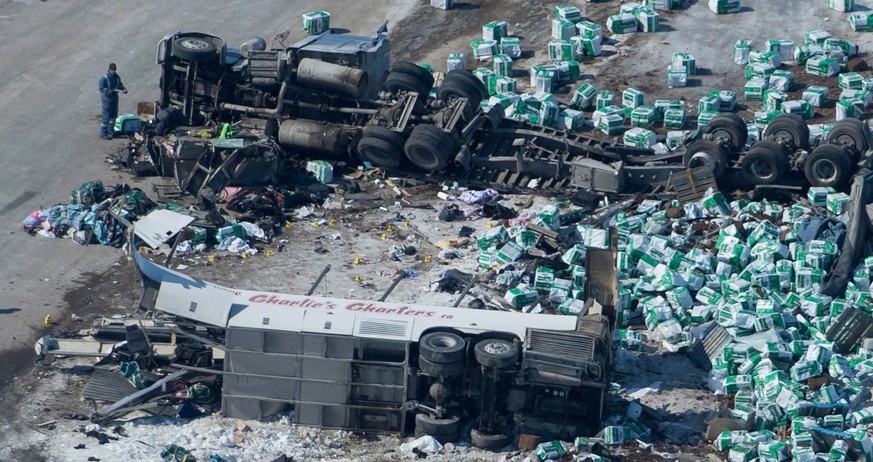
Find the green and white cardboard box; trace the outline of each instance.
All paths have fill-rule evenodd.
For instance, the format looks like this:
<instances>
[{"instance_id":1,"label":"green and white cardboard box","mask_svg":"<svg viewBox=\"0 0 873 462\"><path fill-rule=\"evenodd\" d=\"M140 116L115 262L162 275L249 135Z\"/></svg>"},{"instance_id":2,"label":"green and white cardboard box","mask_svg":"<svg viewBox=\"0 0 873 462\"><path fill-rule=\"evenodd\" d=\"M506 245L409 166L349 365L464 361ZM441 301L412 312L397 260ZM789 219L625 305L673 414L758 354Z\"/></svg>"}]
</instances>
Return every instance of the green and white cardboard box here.
<instances>
[{"instance_id":1,"label":"green and white cardboard box","mask_svg":"<svg viewBox=\"0 0 873 462\"><path fill-rule=\"evenodd\" d=\"M464 53L453 53L449 55L447 61L447 71L458 70L462 70L466 68L466 59Z\"/></svg>"},{"instance_id":2,"label":"green and white cardboard box","mask_svg":"<svg viewBox=\"0 0 873 462\"><path fill-rule=\"evenodd\" d=\"M873 15L862 13L855 13L850 15L847 19L851 27L854 32L865 32L873 30Z\"/></svg>"},{"instance_id":3,"label":"green and white cardboard box","mask_svg":"<svg viewBox=\"0 0 873 462\"><path fill-rule=\"evenodd\" d=\"M493 40L477 39L470 43L470 45L473 58L480 61L487 61L492 59L493 55L497 53L497 42Z\"/></svg>"},{"instance_id":4,"label":"green and white cardboard box","mask_svg":"<svg viewBox=\"0 0 873 462\"><path fill-rule=\"evenodd\" d=\"M636 17L639 23L640 29L641 31L649 33L654 32L658 32L660 29L660 15L656 12L648 12L644 11L639 13Z\"/></svg>"},{"instance_id":5,"label":"green and white cardboard box","mask_svg":"<svg viewBox=\"0 0 873 462\"><path fill-rule=\"evenodd\" d=\"M809 102L802 100L796 100L794 101L786 101L781 104L781 110L786 113L796 114L800 115L804 119L810 119L814 117L814 112Z\"/></svg>"},{"instance_id":6,"label":"green and white cardboard box","mask_svg":"<svg viewBox=\"0 0 873 462\"><path fill-rule=\"evenodd\" d=\"M688 134L688 131L678 130L668 131L666 135L665 141L669 149L673 150L679 147L682 143L684 139ZM665 121L666 124L666 118Z\"/></svg>"},{"instance_id":7,"label":"green and white cardboard box","mask_svg":"<svg viewBox=\"0 0 873 462\"><path fill-rule=\"evenodd\" d=\"M583 56L589 56L593 57L600 56L602 52L601 48L602 42L602 38L599 36L593 36L589 37L582 37L578 41L574 41L574 52ZM572 41L581 36L575 36L570 39Z\"/></svg>"},{"instance_id":8,"label":"green and white cardboard box","mask_svg":"<svg viewBox=\"0 0 873 462\"><path fill-rule=\"evenodd\" d=\"M553 19L551 22L551 38L559 40L568 40L575 34L576 30L575 24L569 21L558 19Z\"/></svg>"},{"instance_id":9,"label":"green and white cardboard box","mask_svg":"<svg viewBox=\"0 0 873 462\"><path fill-rule=\"evenodd\" d=\"M830 32L820 29L813 29L811 30L807 30L804 34L804 44L808 46L813 45L822 45L827 39L831 37Z\"/></svg>"},{"instance_id":10,"label":"green and white cardboard box","mask_svg":"<svg viewBox=\"0 0 873 462\"><path fill-rule=\"evenodd\" d=\"M658 121L663 120L665 113L667 109L678 109L684 112L686 107L685 102L681 100L656 100L654 104L656 111L656 118Z\"/></svg>"},{"instance_id":11,"label":"green and white cardboard box","mask_svg":"<svg viewBox=\"0 0 873 462\"><path fill-rule=\"evenodd\" d=\"M840 192L836 193L828 194L826 201L826 206L828 210L832 213L836 215L842 214L845 210L849 200L848 194Z\"/></svg>"},{"instance_id":12,"label":"green and white cardboard box","mask_svg":"<svg viewBox=\"0 0 873 462\"><path fill-rule=\"evenodd\" d=\"M667 86L671 88L676 87L683 87L687 86L688 80L688 75L687 70L685 66L677 65L670 65L667 69Z\"/></svg>"},{"instance_id":13,"label":"green and white cardboard box","mask_svg":"<svg viewBox=\"0 0 873 462\"><path fill-rule=\"evenodd\" d=\"M654 125L657 119L657 112L653 106L640 106L633 109L631 113L631 125L635 127L642 127L646 128Z\"/></svg>"},{"instance_id":14,"label":"green and white cardboard box","mask_svg":"<svg viewBox=\"0 0 873 462\"><path fill-rule=\"evenodd\" d=\"M315 178L320 182L325 183L331 183L333 180L333 167L328 161L320 160L307 161L306 170L314 174Z\"/></svg>"},{"instance_id":15,"label":"green and white cardboard box","mask_svg":"<svg viewBox=\"0 0 873 462\"><path fill-rule=\"evenodd\" d=\"M788 95L781 91L772 89L769 89L764 91L764 108L768 110L781 110L781 104L788 99Z\"/></svg>"},{"instance_id":16,"label":"green and white cardboard box","mask_svg":"<svg viewBox=\"0 0 873 462\"><path fill-rule=\"evenodd\" d=\"M811 74L819 76L828 77L834 76L839 74L842 68L839 62L832 58L825 56L813 56L808 59L806 63L806 71Z\"/></svg>"},{"instance_id":17,"label":"green and white cardboard box","mask_svg":"<svg viewBox=\"0 0 873 462\"><path fill-rule=\"evenodd\" d=\"M638 24L636 18L633 14L625 13L624 14L612 15L608 17L606 25L609 31L614 34L624 34L638 31Z\"/></svg>"},{"instance_id":18,"label":"green and white cardboard box","mask_svg":"<svg viewBox=\"0 0 873 462\"><path fill-rule=\"evenodd\" d=\"M696 61L692 54L681 52L674 52L671 59L671 65L676 65L685 67L686 71L688 75L696 75Z\"/></svg>"},{"instance_id":19,"label":"green and white cardboard box","mask_svg":"<svg viewBox=\"0 0 873 462\"><path fill-rule=\"evenodd\" d=\"M645 93L639 90L632 88L628 88L622 91L622 105L631 109L636 108L640 106L645 105Z\"/></svg>"},{"instance_id":20,"label":"green and white cardboard box","mask_svg":"<svg viewBox=\"0 0 873 462\"><path fill-rule=\"evenodd\" d=\"M749 101L756 100L762 101L763 99L764 91L768 89L768 81L761 77L754 77L748 81L744 86L744 98Z\"/></svg>"},{"instance_id":21,"label":"green and white cardboard box","mask_svg":"<svg viewBox=\"0 0 873 462\"><path fill-rule=\"evenodd\" d=\"M774 89L782 91L790 91L792 86L794 83L795 73L791 71L776 70L769 78L768 83L768 87Z\"/></svg>"},{"instance_id":22,"label":"green and white cardboard box","mask_svg":"<svg viewBox=\"0 0 873 462\"><path fill-rule=\"evenodd\" d=\"M624 145L642 148L649 148L657 143L657 137L655 133L644 128L638 127L633 127L625 132L623 136Z\"/></svg>"},{"instance_id":23,"label":"green and white cardboard box","mask_svg":"<svg viewBox=\"0 0 873 462\"><path fill-rule=\"evenodd\" d=\"M706 111L719 111L720 102L717 96L710 94L703 97L698 101L698 114Z\"/></svg>"},{"instance_id":24,"label":"green and white cardboard box","mask_svg":"<svg viewBox=\"0 0 873 462\"><path fill-rule=\"evenodd\" d=\"M595 110L592 115L592 119L595 126L598 127L601 118L610 115L617 115L624 118L624 110L622 107L610 105Z\"/></svg>"},{"instance_id":25,"label":"green and white cardboard box","mask_svg":"<svg viewBox=\"0 0 873 462\"><path fill-rule=\"evenodd\" d=\"M854 0L827 0L827 7L842 12L849 12L854 10Z\"/></svg>"},{"instance_id":26,"label":"green and white cardboard box","mask_svg":"<svg viewBox=\"0 0 873 462\"><path fill-rule=\"evenodd\" d=\"M840 100L836 102L836 106L835 119L838 121L847 118L860 118L860 116L863 112L863 109L861 111L857 110L859 107L863 108L863 100L855 99L857 100Z\"/></svg>"},{"instance_id":27,"label":"green and white cardboard box","mask_svg":"<svg viewBox=\"0 0 873 462\"><path fill-rule=\"evenodd\" d=\"M504 296L505 300L514 307L519 309L537 300L538 296L537 290L529 286L519 285L519 286L509 289Z\"/></svg>"},{"instance_id":28,"label":"green and white cardboard box","mask_svg":"<svg viewBox=\"0 0 873 462\"><path fill-rule=\"evenodd\" d=\"M542 71L553 71L553 77L556 76L557 69L555 65L551 64L543 65L532 66L530 70L530 75L531 77L530 82L530 86L535 87L537 84L537 75Z\"/></svg>"},{"instance_id":29,"label":"green and white cardboard box","mask_svg":"<svg viewBox=\"0 0 873 462\"><path fill-rule=\"evenodd\" d=\"M738 13L740 10L740 0L709 0L708 5L709 9L713 12L717 14L725 14Z\"/></svg>"},{"instance_id":30,"label":"green and white cardboard box","mask_svg":"<svg viewBox=\"0 0 873 462\"><path fill-rule=\"evenodd\" d=\"M583 110L589 109L593 104L597 94L597 91L594 86L587 82L582 84L575 90L572 98L570 104L572 108Z\"/></svg>"},{"instance_id":31,"label":"green and white cardboard box","mask_svg":"<svg viewBox=\"0 0 873 462\"><path fill-rule=\"evenodd\" d=\"M483 84L486 88L490 94L494 94L495 82L498 76L491 69L485 68L477 68L472 71L472 74L478 78Z\"/></svg>"},{"instance_id":32,"label":"green and white cardboard box","mask_svg":"<svg viewBox=\"0 0 873 462\"><path fill-rule=\"evenodd\" d=\"M809 46L799 46L795 48L794 60L797 65L804 65L807 63L808 59L814 56L821 56L825 55L824 47L817 45L811 45Z\"/></svg>"},{"instance_id":33,"label":"green and white cardboard box","mask_svg":"<svg viewBox=\"0 0 873 462\"><path fill-rule=\"evenodd\" d=\"M739 39L735 44L734 49L734 63L738 65L743 65L748 64L751 50L751 41L743 39Z\"/></svg>"},{"instance_id":34,"label":"green and white cardboard box","mask_svg":"<svg viewBox=\"0 0 873 462\"><path fill-rule=\"evenodd\" d=\"M749 63L745 68L745 78L750 79L756 77L760 77L769 79L769 76L773 74L776 70L776 67L769 63Z\"/></svg>"},{"instance_id":35,"label":"green and white cardboard box","mask_svg":"<svg viewBox=\"0 0 873 462\"><path fill-rule=\"evenodd\" d=\"M575 23L579 22L581 19L581 12L579 8L573 5L568 5L557 5L555 8L555 19L559 19Z\"/></svg>"},{"instance_id":36,"label":"green and white cardboard box","mask_svg":"<svg viewBox=\"0 0 873 462\"><path fill-rule=\"evenodd\" d=\"M571 131L577 131L582 129L584 125L584 114L582 111L568 108L562 110L559 114L559 121L558 128L561 129Z\"/></svg>"},{"instance_id":37,"label":"green and white cardboard box","mask_svg":"<svg viewBox=\"0 0 873 462\"><path fill-rule=\"evenodd\" d=\"M516 37L501 37L499 44L499 52L508 56L513 59L517 59L520 58L522 53L521 48L521 42L520 38Z\"/></svg>"},{"instance_id":38,"label":"green and white cardboard box","mask_svg":"<svg viewBox=\"0 0 873 462\"><path fill-rule=\"evenodd\" d=\"M482 38L485 40L489 40L498 41L502 38L508 36L508 25L506 21L492 21L482 26Z\"/></svg>"},{"instance_id":39,"label":"green and white cardboard box","mask_svg":"<svg viewBox=\"0 0 873 462\"><path fill-rule=\"evenodd\" d=\"M838 84L839 88L846 89L863 89L865 80L863 76L859 73L855 72L849 72L847 73L841 73L838 77Z\"/></svg>"},{"instance_id":40,"label":"green and white cardboard box","mask_svg":"<svg viewBox=\"0 0 873 462\"><path fill-rule=\"evenodd\" d=\"M793 60L795 46L796 46L794 41L789 39L781 39L779 40L768 40L766 43L768 50L778 53L782 62Z\"/></svg>"},{"instance_id":41,"label":"green and white cardboard box","mask_svg":"<svg viewBox=\"0 0 873 462\"><path fill-rule=\"evenodd\" d=\"M596 100L596 109L599 109L615 105L615 93L610 90L602 90L597 93Z\"/></svg>"},{"instance_id":42,"label":"green and white cardboard box","mask_svg":"<svg viewBox=\"0 0 873 462\"><path fill-rule=\"evenodd\" d=\"M557 72L553 70L541 70L536 73L535 78L535 82L534 86L537 92L552 92L554 86L557 80Z\"/></svg>"},{"instance_id":43,"label":"green and white cardboard box","mask_svg":"<svg viewBox=\"0 0 873 462\"><path fill-rule=\"evenodd\" d=\"M749 61L750 64L770 64L773 66L778 68L782 62L781 54L775 51L763 50L754 50L750 52Z\"/></svg>"},{"instance_id":44,"label":"green and white cardboard box","mask_svg":"<svg viewBox=\"0 0 873 462\"><path fill-rule=\"evenodd\" d=\"M538 267L535 272L534 282L534 286L537 291L543 293L547 293L556 277L553 269L546 267Z\"/></svg>"},{"instance_id":45,"label":"green and white cardboard box","mask_svg":"<svg viewBox=\"0 0 873 462\"><path fill-rule=\"evenodd\" d=\"M508 55L498 54L493 56L493 70L496 75L502 77L511 77L513 73L512 69L512 65L513 61Z\"/></svg>"},{"instance_id":46,"label":"green and white cardboard box","mask_svg":"<svg viewBox=\"0 0 873 462\"><path fill-rule=\"evenodd\" d=\"M573 46L572 42L568 40L552 40L548 42L548 56L551 61L564 61L574 59Z\"/></svg>"},{"instance_id":47,"label":"green and white cardboard box","mask_svg":"<svg viewBox=\"0 0 873 462\"><path fill-rule=\"evenodd\" d=\"M513 93L517 92L517 82L515 79L508 77L498 77L495 82L495 90L496 94Z\"/></svg>"},{"instance_id":48,"label":"green and white cardboard box","mask_svg":"<svg viewBox=\"0 0 873 462\"><path fill-rule=\"evenodd\" d=\"M829 89L824 86L809 86L802 92L802 99L809 102L812 107L822 107L827 102Z\"/></svg>"},{"instance_id":49,"label":"green and white cardboard box","mask_svg":"<svg viewBox=\"0 0 873 462\"><path fill-rule=\"evenodd\" d=\"M330 13L326 11L315 11L313 12L302 14L302 28L305 33L309 35L315 35L323 33L329 30L330 26Z\"/></svg>"},{"instance_id":50,"label":"green and white cardboard box","mask_svg":"<svg viewBox=\"0 0 873 462\"><path fill-rule=\"evenodd\" d=\"M664 127L669 128L680 129L684 127L686 116L685 109L671 109L673 108L665 110L663 119L664 123Z\"/></svg>"},{"instance_id":51,"label":"green and white cardboard box","mask_svg":"<svg viewBox=\"0 0 873 462\"><path fill-rule=\"evenodd\" d=\"M718 111L703 111L698 114L698 128L702 128L706 126L714 117L718 115Z\"/></svg>"},{"instance_id":52,"label":"green and white cardboard box","mask_svg":"<svg viewBox=\"0 0 873 462\"><path fill-rule=\"evenodd\" d=\"M621 134L624 130L624 117L617 114L610 114L599 119L598 128L600 130L605 134L610 135L616 135Z\"/></svg>"},{"instance_id":53,"label":"green and white cardboard box","mask_svg":"<svg viewBox=\"0 0 873 462\"><path fill-rule=\"evenodd\" d=\"M574 60L567 60L554 63L557 71L558 84L564 84L573 83L578 80L581 75L581 69L579 63Z\"/></svg>"},{"instance_id":54,"label":"green and white cardboard box","mask_svg":"<svg viewBox=\"0 0 873 462\"><path fill-rule=\"evenodd\" d=\"M453 0L430 0L430 6L436 8L444 10L450 10L453 6Z\"/></svg>"},{"instance_id":55,"label":"green and white cardboard box","mask_svg":"<svg viewBox=\"0 0 873 462\"><path fill-rule=\"evenodd\" d=\"M720 111L730 112L734 110L736 105L737 97L736 92L729 90L712 90L709 95L718 98L718 103L717 110Z\"/></svg>"},{"instance_id":56,"label":"green and white cardboard box","mask_svg":"<svg viewBox=\"0 0 873 462\"><path fill-rule=\"evenodd\" d=\"M768 125L777 115L782 114L782 112L778 110L771 110L763 109L765 110L755 112L754 117L755 124L762 126Z\"/></svg>"},{"instance_id":57,"label":"green and white cardboard box","mask_svg":"<svg viewBox=\"0 0 873 462\"><path fill-rule=\"evenodd\" d=\"M576 24L577 33L583 37L599 37L602 41L603 35L603 29L601 25L592 22L590 21L584 20L577 23Z\"/></svg>"}]
</instances>

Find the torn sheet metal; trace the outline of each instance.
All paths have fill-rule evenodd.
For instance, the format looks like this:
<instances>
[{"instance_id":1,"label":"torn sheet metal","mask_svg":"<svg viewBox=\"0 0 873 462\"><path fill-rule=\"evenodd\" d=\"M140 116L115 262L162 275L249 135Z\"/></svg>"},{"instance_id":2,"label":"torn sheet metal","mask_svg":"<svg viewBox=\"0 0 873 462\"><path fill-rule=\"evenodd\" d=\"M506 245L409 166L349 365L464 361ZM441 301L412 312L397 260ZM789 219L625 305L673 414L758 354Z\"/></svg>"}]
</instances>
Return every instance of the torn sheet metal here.
<instances>
[{"instance_id":1,"label":"torn sheet metal","mask_svg":"<svg viewBox=\"0 0 873 462\"><path fill-rule=\"evenodd\" d=\"M190 216L169 210L163 209L157 209L137 221L134 227L135 234L142 239L150 248L157 248L175 235L185 227L196 219Z\"/></svg>"}]
</instances>

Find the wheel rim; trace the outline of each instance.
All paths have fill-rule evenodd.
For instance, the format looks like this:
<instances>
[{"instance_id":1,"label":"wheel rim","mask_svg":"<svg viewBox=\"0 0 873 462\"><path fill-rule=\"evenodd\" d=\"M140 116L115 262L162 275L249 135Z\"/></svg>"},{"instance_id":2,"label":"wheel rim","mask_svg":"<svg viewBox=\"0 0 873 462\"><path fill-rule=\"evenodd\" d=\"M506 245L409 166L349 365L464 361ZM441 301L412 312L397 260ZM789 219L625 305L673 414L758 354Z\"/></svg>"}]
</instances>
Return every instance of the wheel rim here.
<instances>
[{"instance_id":1,"label":"wheel rim","mask_svg":"<svg viewBox=\"0 0 873 462\"><path fill-rule=\"evenodd\" d=\"M813 163L813 172L818 179L823 182L830 182L836 179L837 172L837 168L832 161L825 159L819 159Z\"/></svg>"},{"instance_id":2,"label":"wheel rim","mask_svg":"<svg viewBox=\"0 0 873 462\"><path fill-rule=\"evenodd\" d=\"M842 147L847 151L851 153L855 153L858 149L855 141L853 137L849 135L839 135L834 141L834 143Z\"/></svg>"},{"instance_id":3,"label":"wheel rim","mask_svg":"<svg viewBox=\"0 0 873 462\"><path fill-rule=\"evenodd\" d=\"M435 347L439 348L448 349L452 348L457 345L457 343L454 338L441 336L430 340L430 344Z\"/></svg>"},{"instance_id":4,"label":"wheel rim","mask_svg":"<svg viewBox=\"0 0 873 462\"><path fill-rule=\"evenodd\" d=\"M194 38L190 38L182 41L180 44L181 47L192 51L208 49L211 45L204 40Z\"/></svg>"},{"instance_id":5,"label":"wheel rim","mask_svg":"<svg viewBox=\"0 0 873 462\"><path fill-rule=\"evenodd\" d=\"M723 141L733 146L735 145L730 133L725 130L719 128L714 130L710 133L710 137L715 141Z\"/></svg>"},{"instance_id":6,"label":"wheel rim","mask_svg":"<svg viewBox=\"0 0 873 462\"><path fill-rule=\"evenodd\" d=\"M770 179L774 174L774 170L771 164L765 161L757 160L751 164L750 168L754 176L761 179L766 180Z\"/></svg>"},{"instance_id":7,"label":"wheel rim","mask_svg":"<svg viewBox=\"0 0 873 462\"><path fill-rule=\"evenodd\" d=\"M776 142L782 144L786 146L794 146L794 142L793 137L790 132L782 130L778 130L772 134L771 139Z\"/></svg>"},{"instance_id":8,"label":"wheel rim","mask_svg":"<svg viewBox=\"0 0 873 462\"><path fill-rule=\"evenodd\" d=\"M689 161L688 168L694 168L704 166L708 166L714 171L716 168L716 163L712 155L706 152L698 152L693 155Z\"/></svg>"},{"instance_id":9,"label":"wheel rim","mask_svg":"<svg viewBox=\"0 0 873 462\"><path fill-rule=\"evenodd\" d=\"M498 355L502 355L507 353L510 351L510 347L508 344L501 342L489 342L482 347L483 351L489 354Z\"/></svg>"}]
</instances>

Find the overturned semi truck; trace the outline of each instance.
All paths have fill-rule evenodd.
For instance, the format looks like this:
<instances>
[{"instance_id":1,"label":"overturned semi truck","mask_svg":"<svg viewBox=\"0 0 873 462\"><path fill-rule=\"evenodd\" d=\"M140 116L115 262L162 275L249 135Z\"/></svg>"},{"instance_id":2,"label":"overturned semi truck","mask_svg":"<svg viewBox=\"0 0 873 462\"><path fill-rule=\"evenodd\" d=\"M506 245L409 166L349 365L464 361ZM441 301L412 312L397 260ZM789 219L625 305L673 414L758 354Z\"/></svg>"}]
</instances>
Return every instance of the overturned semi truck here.
<instances>
[{"instance_id":1,"label":"overturned semi truck","mask_svg":"<svg viewBox=\"0 0 873 462\"><path fill-rule=\"evenodd\" d=\"M509 444L518 432L568 439L596 433L603 417L612 368L611 320L618 289L613 250L589 249L587 257L593 269L586 287L588 311L578 316L535 314L309 296L231 289L179 273L134 254L144 284L141 311L175 316L181 323L206 327L223 349L222 413L231 418L256 419L293 411L296 424L367 432L430 435L443 443L469 437L478 448L499 449Z\"/></svg>"},{"instance_id":2,"label":"overturned semi truck","mask_svg":"<svg viewBox=\"0 0 873 462\"><path fill-rule=\"evenodd\" d=\"M430 172L450 171L454 177L486 183L502 183L514 186L577 187L604 193L642 192L696 167L707 166L717 179L732 178L752 186L778 187L782 185L843 186L873 145L867 124L854 118L837 122L826 138L810 140L807 124L797 115L783 114L775 118L763 134L763 140L749 145L746 123L734 113L721 113L701 130L692 132L679 149L662 155L648 148L631 147L577 133L557 130L506 118L499 106L485 111L479 104L489 96L482 82L466 70L448 71L438 83L425 68L409 62L390 62L389 39L378 32L374 37L356 36L331 30L284 45L288 35L277 35L269 49L265 40L257 37L231 49L220 36L186 31L163 37L157 48L157 62L161 67L159 110L156 117L158 127L230 122L259 129L292 154L341 157L359 156L379 167Z\"/></svg>"}]
</instances>

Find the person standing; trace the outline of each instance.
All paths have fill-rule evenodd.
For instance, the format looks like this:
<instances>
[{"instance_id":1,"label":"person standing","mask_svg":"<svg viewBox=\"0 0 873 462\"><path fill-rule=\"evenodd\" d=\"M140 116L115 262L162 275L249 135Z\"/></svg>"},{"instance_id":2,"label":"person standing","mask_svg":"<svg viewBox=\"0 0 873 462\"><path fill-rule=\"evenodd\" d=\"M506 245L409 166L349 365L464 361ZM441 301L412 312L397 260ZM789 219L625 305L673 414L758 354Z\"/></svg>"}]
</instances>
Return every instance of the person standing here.
<instances>
[{"instance_id":1,"label":"person standing","mask_svg":"<svg viewBox=\"0 0 873 462\"><path fill-rule=\"evenodd\" d=\"M104 139L113 139L115 120L118 114L118 92L128 93L117 73L116 63L110 63L107 72L99 81L99 90L101 94L101 100L102 110L100 136Z\"/></svg>"}]
</instances>

